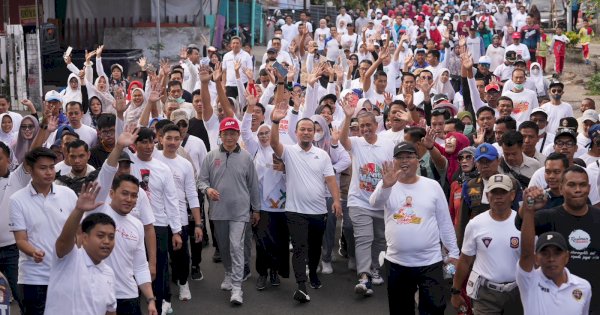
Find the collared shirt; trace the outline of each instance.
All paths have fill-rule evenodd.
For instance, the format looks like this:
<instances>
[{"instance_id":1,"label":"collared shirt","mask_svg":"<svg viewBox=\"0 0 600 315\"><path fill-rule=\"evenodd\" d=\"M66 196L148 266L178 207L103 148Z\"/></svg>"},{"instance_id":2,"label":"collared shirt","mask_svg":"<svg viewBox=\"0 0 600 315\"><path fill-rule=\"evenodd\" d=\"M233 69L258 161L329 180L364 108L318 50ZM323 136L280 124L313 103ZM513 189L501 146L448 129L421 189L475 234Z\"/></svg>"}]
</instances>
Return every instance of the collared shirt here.
<instances>
[{"instance_id":1,"label":"collared shirt","mask_svg":"<svg viewBox=\"0 0 600 315\"><path fill-rule=\"evenodd\" d=\"M546 277L538 267L529 272L524 271L517 262L516 280L518 285L522 303L525 314L531 315L538 314L542 315L553 314L578 314L585 315L589 314L590 303L591 299L591 288L590 283L586 280L570 273L568 269L564 267L564 271L567 275L567 282L558 287L554 282Z\"/></svg>"},{"instance_id":2,"label":"collared shirt","mask_svg":"<svg viewBox=\"0 0 600 315\"><path fill-rule=\"evenodd\" d=\"M539 161L533 158L529 157L522 153L523 157L523 162L518 166L513 166L507 163L506 164L510 169L516 173L527 177L531 179L536 170L540 168L543 165ZM504 172L502 166L498 166L498 173L509 174L511 173Z\"/></svg>"},{"instance_id":3,"label":"collared shirt","mask_svg":"<svg viewBox=\"0 0 600 315\"><path fill-rule=\"evenodd\" d=\"M229 52L224 55L222 63L222 67L226 74L226 86L237 86L234 65L234 61L240 61L243 68L254 69L252 58L248 53L241 49L240 52L236 54L232 51ZM243 84L247 83L248 79L243 71L240 71L240 79Z\"/></svg>"},{"instance_id":4,"label":"collared shirt","mask_svg":"<svg viewBox=\"0 0 600 315\"><path fill-rule=\"evenodd\" d=\"M103 261L96 265L88 255L84 248L78 248L75 246L65 257L59 258L53 253L54 262L48 287L48 293L46 301L45 314L79 315L80 314L103 314L116 311L117 301L115 295L115 276L112 268Z\"/></svg>"},{"instance_id":5,"label":"collared shirt","mask_svg":"<svg viewBox=\"0 0 600 315\"><path fill-rule=\"evenodd\" d=\"M9 229L14 232L23 231L27 232L28 241L32 246L45 252L45 256L41 263L35 263L33 257L31 257L20 251L18 284L47 285L50 277L50 271L55 250L55 243L70 213L75 207L77 196L70 188L53 184L47 196L37 192L30 182L26 187L22 188L10 197L10 214Z\"/></svg>"},{"instance_id":6,"label":"collared shirt","mask_svg":"<svg viewBox=\"0 0 600 315\"><path fill-rule=\"evenodd\" d=\"M325 182L325 177L331 176L335 176L333 166L329 155L323 150L312 145L310 149L306 151L297 144L293 145L284 145L284 149L282 158L286 166L286 211L307 214L327 214L327 209L325 199L326 195ZM307 189L310 189L310 193L307 193Z\"/></svg>"}]
</instances>

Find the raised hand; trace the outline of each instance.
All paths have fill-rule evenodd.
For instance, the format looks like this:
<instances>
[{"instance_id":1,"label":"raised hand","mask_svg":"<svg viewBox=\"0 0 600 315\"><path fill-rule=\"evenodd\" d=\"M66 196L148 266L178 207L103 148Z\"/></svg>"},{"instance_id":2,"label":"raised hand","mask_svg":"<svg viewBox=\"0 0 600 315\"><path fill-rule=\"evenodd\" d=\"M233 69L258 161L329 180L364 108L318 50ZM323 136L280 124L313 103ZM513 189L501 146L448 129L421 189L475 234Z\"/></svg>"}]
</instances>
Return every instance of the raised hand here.
<instances>
[{"instance_id":1,"label":"raised hand","mask_svg":"<svg viewBox=\"0 0 600 315\"><path fill-rule=\"evenodd\" d=\"M422 144L428 149L428 150L434 148L435 138L436 131L432 128L428 128L426 136L421 139Z\"/></svg>"},{"instance_id":2,"label":"raised hand","mask_svg":"<svg viewBox=\"0 0 600 315\"><path fill-rule=\"evenodd\" d=\"M96 50L96 56L97 58L101 58L101 55L103 51L104 45L100 45Z\"/></svg>"},{"instance_id":3,"label":"raised hand","mask_svg":"<svg viewBox=\"0 0 600 315\"><path fill-rule=\"evenodd\" d=\"M21 104L22 104L27 107L30 112L35 112L35 107L31 100L27 99L23 99L22 101L21 99Z\"/></svg>"},{"instance_id":4,"label":"raised hand","mask_svg":"<svg viewBox=\"0 0 600 315\"><path fill-rule=\"evenodd\" d=\"M333 127L330 132L331 134L331 144L334 145L338 145L340 137L340 132L339 128L335 127Z\"/></svg>"},{"instance_id":5,"label":"raised hand","mask_svg":"<svg viewBox=\"0 0 600 315\"><path fill-rule=\"evenodd\" d=\"M410 107L412 104L413 106L413 100L414 98L413 91L406 91L403 93L404 99L404 101L407 106L408 107Z\"/></svg>"},{"instance_id":6,"label":"raised hand","mask_svg":"<svg viewBox=\"0 0 600 315\"><path fill-rule=\"evenodd\" d=\"M58 117L50 116L48 116L47 119L47 131L50 133L54 132L58 127Z\"/></svg>"},{"instance_id":7,"label":"raised hand","mask_svg":"<svg viewBox=\"0 0 600 315\"><path fill-rule=\"evenodd\" d=\"M75 208L85 212L93 210L97 208L103 204L102 202L96 202L96 198L100 190L100 186L99 186L98 182L93 182L89 183L84 183L82 187L76 203Z\"/></svg>"},{"instance_id":8,"label":"raised hand","mask_svg":"<svg viewBox=\"0 0 600 315\"><path fill-rule=\"evenodd\" d=\"M470 53L464 53L459 57L461 57L462 65L464 69L471 69L473 66L473 59Z\"/></svg>"},{"instance_id":9,"label":"raised hand","mask_svg":"<svg viewBox=\"0 0 600 315\"><path fill-rule=\"evenodd\" d=\"M401 110L397 112L396 117L401 120L405 121L409 123L411 123L413 122L412 115L407 111Z\"/></svg>"},{"instance_id":10,"label":"raised hand","mask_svg":"<svg viewBox=\"0 0 600 315\"><path fill-rule=\"evenodd\" d=\"M383 188L388 188L393 186L397 181L401 171L396 169L393 161L386 161L383 163L382 172Z\"/></svg>"},{"instance_id":11,"label":"raised hand","mask_svg":"<svg viewBox=\"0 0 600 315\"><path fill-rule=\"evenodd\" d=\"M214 66L213 76L213 80L216 82L220 82L222 77L222 71L221 64L220 62L216 62Z\"/></svg>"},{"instance_id":12,"label":"raised hand","mask_svg":"<svg viewBox=\"0 0 600 315\"><path fill-rule=\"evenodd\" d=\"M338 64L334 66L334 71L338 80L342 79L344 74L344 70L341 64Z\"/></svg>"},{"instance_id":13,"label":"raised hand","mask_svg":"<svg viewBox=\"0 0 600 315\"><path fill-rule=\"evenodd\" d=\"M137 62L138 65L142 71L146 71L146 67L147 63L146 57L144 57L142 56ZM161 65L162 67L162 64Z\"/></svg>"},{"instance_id":14,"label":"raised hand","mask_svg":"<svg viewBox=\"0 0 600 315\"><path fill-rule=\"evenodd\" d=\"M120 87L115 91L115 101L114 106L117 113L124 113L127 108L127 107L124 90Z\"/></svg>"},{"instance_id":15,"label":"raised hand","mask_svg":"<svg viewBox=\"0 0 600 315\"><path fill-rule=\"evenodd\" d=\"M405 57L404 63L404 67L409 69L407 70L410 70L410 67L413 65L414 57L412 54Z\"/></svg>"},{"instance_id":16,"label":"raised hand","mask_svg":"<svg viewBox=\"0 0 600 315\"><path fill-rule=\"evenodd\" d=\"M279 121L287 116L288 105L287 102L279 102L281 103L277 104L273 111L272 110L271 119L273 121Z\"/></svg>"},{"instance_id":17,"label":"raised hand","mask_svg":"<svg viewBox=\"0 0 600 315\"><path fill-rule=\"evenodd\" d=\"M288 82L293 82L297 72L297 70L293 65L289 65L288 70L287 76L286 78Z\"/></svg>"},{"instance_id":18,"label":"raised hand","mask_svg":"<svg viewBox=\"0 0 600 315\"><path fill-rule=\"evenodd\" d=\"M242 70L244 74L245 74L248 79L253 81L254 79L254 73L252 68L250 68L242 67Z\"/></svg>"},{"instance_id":19,"label":"raised hand","mask_svg":"<svg viewBox=\"0 0 600 315\"><path fill-rule=\"evenodd\" d=\"M465 46L466 44L466 37L463 35L462 34L459 38L459 46Z\"/></svg>"},{"instance_id":20,"label":"raised hand","mask_svg":"<svg viewBox=\"0 0 600 315\"><path fill-rule=\"evenodd\" d=\"M122 133L118 136L117 140L117 144L123 147L129 147L130 145L134 144L138 136L139 129L134 127L135 126L125 126L125 127Z\"/></svg>"},{"instance_id":21,"label":"raised hand","mask_svg":"<svg viewBox=\"0 0 600 315\"><path fill-rule=\"evenodd\" d=\"M348 120L353 116L355 112L355 108L353 108L351 104L347 100L343 99L344 100L340 100L345 115Z\"/></svg>"},{"instance_id":22,"label":"raised hand","mask_svg":"<svg viewBox=\"0 0 600 315\"><path fill-rule=\"evenodd\" d=\"M65 64L69 65L70 64L72 63L71 59L71 55L66 56L64 58Z\"/></svg>"},{"instance_id":23,"label":"raised hand","mask_svg":"<svg viewBox=\"0 0 600 315\"><path fill-rule=\"evenodd\" d=\"M257 103L258 101L256 96L254 96L254 94L249 91L249 88L247 88L245 92L245 96L247 105L248 107L247 112L252 112L252 111L254 107Z\"/></svg>"},{"instance_id":24,"label":"raised hand","mask_svg":"<svg viewBox=\"0 0 600 315\"><path fill-rule=\"evenodd\" d=\"M241 68L241 61L237 59L235 60L234 61L234 70L236 73L240 73L239 72Z\"/></svg>"},{"instance_id":25,"label":"raised hand","mask_svg":"<svg viewBox=\"0 0 600 315\"><path fill-rule=\"evenodd\" d=\"M321 78L320 71L319 67L315 67L312 72L308 75L307 80L307 85L314 86L315 83Z\"/></svg>"},{"instance_id":26,"label":"raised hand","mask_svg":"<svg viewBox=\"0 0 600 315\"><path fill-rule=\"evenodd\" d=\"M391 93L385 92L384 93L384 102L388 107L393 101L393 95Z\"/></svg>"},{"instance_id":27,"label":"raised hand","mask_svg":"<svg viewBox=\"0 0 600 315\"><path fill-rule=\"evenodd\" d=\"M308 53L313 54L317 51L317 47L315 45L315 41L309 41L308 46Z\"/></svg>"},{"instance_id":28,"label":"raised hand","mask_svg":"<svg viewBox=\"0 0 600 315\"><path fill-rule=\"evenodd\" d=\"M208 83L211 79L211 72L210 74L211 69L210 66L206 65L201 65L199 68L199 76L201 83Z\"/></svg>"},{"instance_id":29,"label":"raised hand","mask_svg":"<svg viewBox=\"0 0 600 315\"><path fill-rule=\"evenodd\" d=\"M180 59L183 60L187 59L187 51L186 47L182 46L180 49L179 54Z\"/></svg>"},{"instance_id":30,"label":"raised hand","mask_svg":"<svg viewBox=\"0 0 600 315\"><path fill-rule=\"evenodd\" d=\"M474 140L474 144L477 146L483 144L485 140L485 129L483 128L479 128L477 131L477 135Z\"/></svg>"},{"instance_id":31,"label":"raised hand","mask_svg":"<svg viewBox=\"0 0 600 315\"><path fill-rule=\"evenodd\" d=\"M95 50L90 52L89 53L86 49L85 53L85 57L86 63L90 61L92 57L96 55L96 51Z\"/></svg>"},{"instance_id":32,"label":"raised hand","mask_svg":"<svg viewBox=\"0 0 600 315\"><path fill-rule=\"evenodd\" d=\"M167 76L170 74L171 68L169 63L169 59L164 59L160 60L160 72Z\"/></svg>"}]
</instances>

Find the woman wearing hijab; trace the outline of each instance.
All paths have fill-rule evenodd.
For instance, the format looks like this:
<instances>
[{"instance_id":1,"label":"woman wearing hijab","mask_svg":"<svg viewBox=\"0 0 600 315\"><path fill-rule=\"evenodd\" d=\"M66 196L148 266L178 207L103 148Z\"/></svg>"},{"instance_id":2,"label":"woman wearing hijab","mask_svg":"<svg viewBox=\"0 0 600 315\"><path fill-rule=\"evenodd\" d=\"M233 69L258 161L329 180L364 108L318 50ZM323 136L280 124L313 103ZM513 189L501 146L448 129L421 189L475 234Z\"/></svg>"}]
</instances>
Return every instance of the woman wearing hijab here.
<instances>
[{"instance_id":1,"label":"woman wearing hijab","mask_svg":"<svg viewBox=\"0 0 600 315\"><path fill-rule=\"evenodd\" d=\"M449 208L451 217L456 227L457 223L454 219L460 217L459 212L461 208L462 198L462 188L464 183L471 179L476 178L479 174L475 166L475 162L474 158L476 147L470 146L459 151L456 157L459 164L460 168L455 174L451 183L450 190Z\"/></svg>"},{"instance_id":2,"label":"woman wearing hijab","mask_svg":"<svg viewBox=\"0 0 600 315\"><path fill-rule=\"evenodd\" d=\"M147 103L147 99L144 91L140 88L134 87L131 93L131 99L127 105L127 108L124 113L124 121L125 125L133 124L137 124L142 114L143 110Z\"/></svg>"},{"instance_id":3,"label":"woman wearing hijab","mask_svg":"<svg viewBox=\"0 0 600 315\"><path fill-rule=\"evenodd\" d=\"M252 115L256 102L256 97L248 96L248 105L241 124L241 136L246 149L254 159L254 164L257 172L261 202L260 219L257 226L253 227L256 238L256 269L259 274L256 285L257 290L262 290L266 287L267 275L272 286L278 286L280 282L279 277L289 278L289 249L288 245L289 233L285 212L286 190L284 172L284 166L282 160L276 157L270 145L270 137L271 129L269 125L263 124L257 129L257 135L254 135L251 128L252 124Z\"/></svg>"},{"instance_id":4,"label":"woman wearing hijab","mask_svg":"<svg viewBox=\"0 0 600 315\"><path fill-rule=\"evenodd\" d=\"M32 143L39 130L39 122L35 117L31 115L26 115L21 122L17 138L13 145L11 149L14 153L15 158L18 164L22 163L24 158L26 154L29 150Z\"/></svg>"},{"instance_id":5,"label":"woman wearing hijab","mask_svg":"<svg viewBox=\"0 0 600 315\"><path fill-rule=\"evenodd\" d=\"M1 122L0 129L0 141L10 147L12 144L18 133L17 131L12 131L13 127L13 121L11 116L7 113L2 113L4 114L0 114L0 124Z\"/></svg>"},{"instance_id":6,"label":"woman wearing hijab","mask_svg":"<svg viewBox=\"0 0 600 315\"><path fill-rule=\"evenodd\" d=\"M470 141L466 136L459 132L450 132L446 134L445 141L445 148L435 142L435 144L438 149L442 154L448 161L448 166L446 174L446 178L450 184L451 183L454 175L460 169L457 157L460 151L470 145Z\"/></svg>"},{"instance_id":7,"label":"woman wearing hijab","mask_svg":"<svg viewBox=\"0 0 600 315\"><path fill-rule=\"evenodd\" d=\"M339 133L336 128L333 133L330 131L329 124L322 115L313 115L310 119L314 122L315 130L313 145L323 150L329 154L336 176L336 180L339 186L341 172L348 168L351 164L350 155L339 142ZM327 219L325 232L323 237L321 271L324 274L329 274L333 272L331 263L332 259L332 252L335 245L335 232L337 219L331 208L333 203L333 199L327 189L326 196L326 201L328 214Z\"/></svg>"},{"instance_id":8,"label":"woman wearing hijab","mask_svg":"<svg viewBox=\"0 0 600 315\"><path fill-rule=\"evenodd\" d=\"M445 94L448 98L448 100L452 102L454 98L455 92L450 81L450 74L449 69L443 68L437 71L437 75L434 79L434 85L433 89L438 93Z\"/></svg>"},{"instance_id":9,"label":"woman wearing hijab","mask_svg":"<svg viewBox=\"0 0 600 315\"><path fill-rule=\"evenodd\" d=\"M75 101L80 103L82 102L81 83L80 79L77 74L71 73L68 78L67 83L67 87L61 92L63 108L63 112L65 112L65 107L68 102Z\"/></svg>"},{"instance_id":10,"label":"woman wearing hijab","mask_svg":"<svg viewBox=\"0 0 600 315\"><path fill-rule=\"evenodd\" d=\"M549 83L543 76L543 72L540 64L536 62L532 62L530 66L530 76L528 80L530 80L534 82L536 88L535 92L537 93L538 99L549 96L547 92Z\"/></svg>"}]
</instances>

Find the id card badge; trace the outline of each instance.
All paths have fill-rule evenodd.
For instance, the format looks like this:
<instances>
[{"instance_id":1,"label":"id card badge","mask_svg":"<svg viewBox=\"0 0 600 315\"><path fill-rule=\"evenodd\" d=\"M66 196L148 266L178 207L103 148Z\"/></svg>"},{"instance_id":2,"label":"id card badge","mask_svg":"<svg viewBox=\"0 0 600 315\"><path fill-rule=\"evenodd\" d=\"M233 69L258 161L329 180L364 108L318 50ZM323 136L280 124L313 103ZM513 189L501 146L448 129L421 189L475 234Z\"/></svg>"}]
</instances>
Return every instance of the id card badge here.
<instances>
[{"instance_id":1,"label":"id card badge","mask_svg":"<svg viewBox=\"0 0 600 315\"><path fill-rule=\"evenodd\" d=\"M475 271L471 271L466 286L466 290L467 296L468 296L473 299L478 299L479 294L479 290L483 278L476 272Z\"/></svg>"}]
</instances>

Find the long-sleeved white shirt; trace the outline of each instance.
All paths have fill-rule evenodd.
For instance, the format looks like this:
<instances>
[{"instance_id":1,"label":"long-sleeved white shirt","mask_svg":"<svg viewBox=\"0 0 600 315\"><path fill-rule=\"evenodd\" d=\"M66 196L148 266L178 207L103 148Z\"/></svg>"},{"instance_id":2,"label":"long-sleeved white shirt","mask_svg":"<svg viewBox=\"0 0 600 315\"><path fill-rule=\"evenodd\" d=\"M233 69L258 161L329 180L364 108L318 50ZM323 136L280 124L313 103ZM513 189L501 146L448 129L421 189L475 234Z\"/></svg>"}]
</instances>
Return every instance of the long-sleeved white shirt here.
<instances>
[{"instance_id":1,"label":"long-sleeved white shirt","mask_svg":"<svg viewBox=\"0 0 600 315\"><path fill-rule=\"evenodd\" d=\"M437 181L420 176L415 184L405 184L397 182L391 187L383 189L383 179L378 184L370 199L371 206L378 208L384 208L385 232L387 245L386 260L407 267L429 266L442 260L441 248L439 244L440 240L449 251L450 258L458 258L459 254L456 238L447 203L443 190Z\"/></svg>"}]
</instances>

